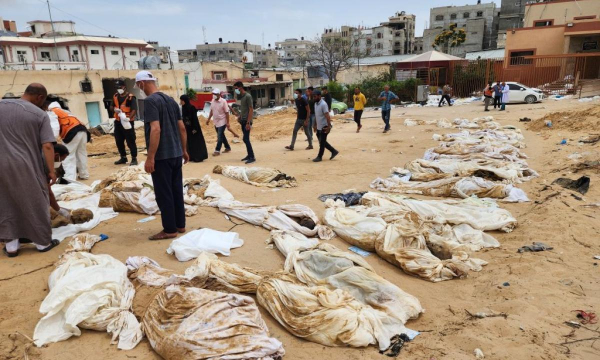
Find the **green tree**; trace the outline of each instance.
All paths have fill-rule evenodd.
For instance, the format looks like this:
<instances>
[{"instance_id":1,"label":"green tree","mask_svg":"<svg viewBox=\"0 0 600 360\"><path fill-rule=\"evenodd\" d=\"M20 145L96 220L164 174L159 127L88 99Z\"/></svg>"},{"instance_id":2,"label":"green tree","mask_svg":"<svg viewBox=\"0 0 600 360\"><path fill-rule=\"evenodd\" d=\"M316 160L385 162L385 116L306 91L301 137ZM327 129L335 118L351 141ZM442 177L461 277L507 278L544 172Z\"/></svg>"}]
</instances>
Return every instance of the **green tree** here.
<instances>
[{"instance_id":1,"label":"green tree","mask_svg":"<svg viewBox=\"0 0 600 360\"><path fill-rule=\"evenodd\" d=\"M339 101L343 101L346 97L346 95L347 89L336 81L330 81L327 85L326 84L328 92L331 94L332 98L333 98Z\"/></svg>"},{"instance_id":2,"label":"green tree","mask_svg":"<svg viewBox=\"0 0 600 360\"><path fill-rule=\"evenodd\" d=\"M442 52L449 53L449 50L458 46L462 44L466 41L466 33L464 29L457 29L457 23L453 23L449 25L449 29L444 29L441 33L436 36L432 45L437 51L440 47Z\"/></svg>"},{"instance_id":3,"label":"green tree","mask_svg":"<svg viewBox=\"0 0 600 360\"><path fill-rule=\"evenodd\" d=\"M191 99L189 100L196 100L196 91L194 89L190 88L189 87L186 91L186 95Z\"/></svg>"}]
</instances>

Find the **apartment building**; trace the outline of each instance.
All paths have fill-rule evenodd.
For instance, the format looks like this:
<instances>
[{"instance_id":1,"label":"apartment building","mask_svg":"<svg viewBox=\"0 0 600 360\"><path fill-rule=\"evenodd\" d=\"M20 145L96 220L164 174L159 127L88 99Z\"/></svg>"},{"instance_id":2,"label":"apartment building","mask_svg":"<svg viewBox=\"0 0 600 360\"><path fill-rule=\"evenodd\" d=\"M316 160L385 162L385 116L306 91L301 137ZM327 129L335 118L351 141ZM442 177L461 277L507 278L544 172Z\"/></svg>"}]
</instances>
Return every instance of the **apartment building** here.
<instances>
[{"instance_id":1,"label":"apartment building","mask_svg":"<svg viewBox=\"0 0 600 360\"><path fill-rule=\"evenodd\" d=\"M525 15L525 6L528 1L526 0L502 0L500 10L498 27L497 46L499 48L504 48L506 43L506 34L507 30L523 27L523 22Z\"/></svg>"},{"instance_id":2,"label":"apartment building","mask_svg":"<svg viewBox=\"0 0 600 360\"><path fill-rule=\"evenodd\" d=\"M281 64L286 67L293 66L302 66L306 57L312 42L301 37L300 39L294 38L285 39L284 41L275 43L275 48L279 56Z\"/></svg>"},{"instance_id":3,"label":"apartment building","mask_svg":"<svg viewBox=\"0 0 600 360\"><path fill-rule=\"evenodd\" d=\"M270 43L268 49L262 49L262 46L248 43L247 40L240 42L224 42L221 37L218 43L208 44L210 43L201 44L196 46L197 59L200 61L208 61L212 62L221 61L242 62L257 67L266 67L270 68L279 66L279 57L276 50L270 48Z\"/></svg>"}]
</instances>

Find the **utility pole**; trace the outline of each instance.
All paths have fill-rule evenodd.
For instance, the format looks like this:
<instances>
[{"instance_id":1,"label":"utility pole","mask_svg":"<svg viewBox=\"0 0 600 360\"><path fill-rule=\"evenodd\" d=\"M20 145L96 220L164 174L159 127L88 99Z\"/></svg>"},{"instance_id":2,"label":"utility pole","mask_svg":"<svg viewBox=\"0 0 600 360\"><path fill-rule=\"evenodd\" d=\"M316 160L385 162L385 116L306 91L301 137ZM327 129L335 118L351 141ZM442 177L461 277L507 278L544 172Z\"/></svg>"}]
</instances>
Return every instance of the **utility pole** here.
<instances>
[{"instance_id":1,"label":"utility pole","mask_svg":"<svg viewBox=\"0 0 600 360\"><path fill-rule=\"evenodd\" d=\"M54 26L52 17L50 4L49 0L46 0L51 24L52 31L53 33L54 47L55 51L56 61L59 62L58 52L56 40L56 34ZM59 64L58 67L60 70ZM68 54L69 56L71 55L69 54Z\"/></svg>"}]
</instances>

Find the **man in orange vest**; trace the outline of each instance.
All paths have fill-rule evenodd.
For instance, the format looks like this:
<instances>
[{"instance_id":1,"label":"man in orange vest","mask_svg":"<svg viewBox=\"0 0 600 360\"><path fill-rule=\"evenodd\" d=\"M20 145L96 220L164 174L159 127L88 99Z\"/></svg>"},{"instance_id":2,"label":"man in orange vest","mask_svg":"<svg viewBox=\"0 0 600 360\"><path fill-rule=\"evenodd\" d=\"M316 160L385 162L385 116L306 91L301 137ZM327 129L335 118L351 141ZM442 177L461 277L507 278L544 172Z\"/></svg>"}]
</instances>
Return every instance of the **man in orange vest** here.
<instances>
[{"instance_id":1,"label":"man in orange vest","mask_svg":"<svg viewBox=\"0 0 600 360\"><path fill-rule=\"evenodd\" d=\"M125 142L126 142L131 154L132 160L130 164L133 166L138 164L137 159L136 132L135 134L134 122L137 112L137 102L135 96L127 91L125 82L122 80L116 80L117 92L113 97L113 108L115 121L114 124L114 135L118 151L120 155L120 159L114 163L115 165L126 164L128 160L125 147ZM123 112L130 121L131 126L130 129L125 129L119 119L119 112Z\"/></svg>"},{"instance_id":2,"label":"man in orange vest","mask_svg":"<svg viewBox=\"0 0 600 360\"><path fill-rule=\"evenodd\" d=\"M60 127L59 135L69 152L69 154L63 162L63 167L65 171L64 178L73 181L77 180L77 174L79 174L79 179L86 181L89 177L87 166L87 151L86 146L89 139L87 128L74 116L69 112L61 108L61 105L55 101L48 106L48 110L52 111L57 116Z\"/></svg>"}]
</instances>

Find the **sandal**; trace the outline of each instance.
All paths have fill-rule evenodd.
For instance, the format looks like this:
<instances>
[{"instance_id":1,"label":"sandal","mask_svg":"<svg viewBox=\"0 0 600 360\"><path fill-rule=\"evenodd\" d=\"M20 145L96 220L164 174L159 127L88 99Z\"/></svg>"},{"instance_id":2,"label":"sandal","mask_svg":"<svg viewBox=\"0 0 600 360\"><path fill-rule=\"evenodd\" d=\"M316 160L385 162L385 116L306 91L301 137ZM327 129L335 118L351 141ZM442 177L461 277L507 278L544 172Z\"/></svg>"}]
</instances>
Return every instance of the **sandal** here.
<instances>
[{"instance_id":1,"label":"sandal","mask_svg":"<svg viewBox=\"0 0 600 360\"><path fill-rule=\"evenodd\" d=\"M60 241L56 239L53 239L50 244L50 245L43 249L38 249L38 252L46 252L52 249L60 244Z\"/></svg>"},{"instance_id":2,"label":"sandal","mask_svg":"<svg viewBox=\"0 0 600 360\"><path fill-rule=\"evenodd\" d=\"M18 250L15 252L8 252L6 246L4 246L3 249L4 254L8 257L11 258L17 257L19 254L19 250Z\"/></svg>"},{"instance_id":3,"label":"sandal","mask_svg":"<svg viewBox=\"0 0 600 360\"><path fill-rule=\"evenodd\" d=\"M163 231L149 237L148 239L151 240L161 240L172 239L177 237L177 233L172 234L168 234Z\"/></svg>"},{"instance_id":4,"label":"sandal","mask_svg":"<svg viewBox=\"0 0 600 360\"><path fill-rule=\"evenodd\" d=\"M184 233L186 232L186 228L177 228L177 232L180 233Z\"/></svg>"}]
</instances>

